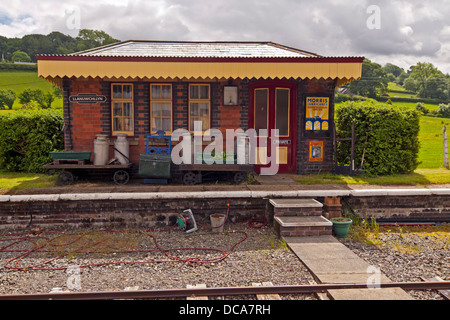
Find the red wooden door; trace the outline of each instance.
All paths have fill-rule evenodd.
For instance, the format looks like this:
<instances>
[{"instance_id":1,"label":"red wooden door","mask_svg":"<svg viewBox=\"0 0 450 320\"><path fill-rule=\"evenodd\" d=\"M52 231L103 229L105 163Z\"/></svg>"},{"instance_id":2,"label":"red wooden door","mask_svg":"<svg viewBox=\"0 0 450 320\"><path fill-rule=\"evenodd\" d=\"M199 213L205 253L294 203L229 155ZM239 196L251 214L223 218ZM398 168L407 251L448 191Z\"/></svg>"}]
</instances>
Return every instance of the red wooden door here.
<instances>
[{"instance_id":1,"label":"red wooden door","mask_svg":"<svg viewBox=\"0 0 450 320\"><path fill-rule=\"evenodd\" d=\"M296 173L297 110L297 83L286 81L259 81L249 84L249 129L255 129L257 135L256 146L252 146L256 157L256 162L255 169L257 173L265 173L269 174L280 173Z\"/></svg>"}]
</instances>

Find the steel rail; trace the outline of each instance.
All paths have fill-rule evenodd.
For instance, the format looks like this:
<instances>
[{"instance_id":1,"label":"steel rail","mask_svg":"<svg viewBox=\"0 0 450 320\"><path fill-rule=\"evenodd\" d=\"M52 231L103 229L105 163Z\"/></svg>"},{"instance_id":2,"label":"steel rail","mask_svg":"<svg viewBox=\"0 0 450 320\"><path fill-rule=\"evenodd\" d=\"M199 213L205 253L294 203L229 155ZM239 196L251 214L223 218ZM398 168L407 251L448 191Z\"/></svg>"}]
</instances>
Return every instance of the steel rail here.
<instances>
[{"instance_id":1,"label":"steel rail","mask_svg":"<svg viewBox=\"0 0 450 320\"><path fill-rule=\"evenodd\" d=\"M145 299L168 298L174 298L196 296L222 296L243 295L266 294L292 294L307 293L324 292L328 290L357 289L366 289L371 288L376 291L379 288L391 288L396 287L408 290L443 289L450 289L450 281L438 281L434 282L395 282L369 284L365 283L354 284L350 283L340 284L327 284L305 285L283 286L235 287L171 289L136 291L86 292L52 293L30 294L0 295L0 300L103 300L126 299Z\"/></svg>"}]
</instances>

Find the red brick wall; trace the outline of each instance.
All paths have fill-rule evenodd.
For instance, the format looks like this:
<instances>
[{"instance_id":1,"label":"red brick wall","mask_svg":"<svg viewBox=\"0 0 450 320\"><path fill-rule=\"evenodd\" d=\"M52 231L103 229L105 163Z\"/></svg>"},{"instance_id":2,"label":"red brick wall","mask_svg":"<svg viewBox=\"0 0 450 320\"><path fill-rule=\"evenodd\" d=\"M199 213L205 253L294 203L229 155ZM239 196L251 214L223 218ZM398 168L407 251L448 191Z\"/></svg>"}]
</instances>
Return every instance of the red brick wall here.
<instances>
[{"instance_id":1,"label":"red brick wall","mask_svg":"<svg viewBox=\"0 0 450 320\"><path fill-rule=\"evenodd\" d=\"M64 91L65 143L67 150L82 151L89 150L93 151L93 142L97 134L108 134L113 142L116 137L111 137L111 83L100 79L64 79ZM334 118L334 98L335 82L331 80L299 80L298 104L297 172L301 174L308 173L313 173L333 170L333 144L331 131L314 133L304 132L305 98L307 94L324 94L330 96L330 119ZM251 80L241 79L230 81L211 82L211 127L220 129L224 135L226 129L248 129L248 85ZM150 129L150 82L134 82L134 106L135 110L134 137L129 137L130 145L130 158L134 164L139 164L139 155L145 152L146 136ZM176 82L171 84L173 89L173 130L180 129L187 129L189 120L188 111L188 82ZM82 93L87 93L103 95L108 98L107 102L94 105L83 105L68 102L68 96ZM308 162L308 155L309 147L308 140L324 140L324 162ZM223 89L225 85L238 85L238 106L223 106ZM114 154L111 147L110 156ZM334 123L330 120L330 128Z\"/></svg>"},{"instance_id":2,"label":"red brick wall","mask_svg":"<svg viewBox=\"0 0 450 320\"><path fill-rule=\"evenodd\" d=\"M64 83L64 108L66 123L65 138L66 150L83 151L93 151L93 142L97 134L108 134L113 142L115 138L111 136L111 83L100 79L66 79ZM223 106L223 86L231 84L227 81L211 83L211 127L220 129L224 134L226 129L236 129L240 128L247 129L248 125L248 81L235 80L232 84L239 87L239 106ZM149 90L150 82L133 82L134 88L134 108L135 112L134 131L134 137L129 137L130 145L130 158L133 163L139 163L139 155L145 152L146 136L150 130L150 103ZM173 93L173 129L188 129L188 82L172 83ZM107 97L107 102L89 105L68 102L68 96L84 93L103 95ZM110 153L111 159L114 153L111 146Z\"/></svg>"},{"instance_id":3,"label":"red brick wall","mask_svg":"<svg viewBox=\"0 0 450 320\"><path fill-rule=\"evenodd\" d=\"M72 150L77 151L93 151L93 141L97 134L104 133L102 126L104 123L104 107L101 103L95 104L85 104L71 103L70 107L65 106L65 112L69 109L70 114L69 118L71 131L71 140ZM70 88L70 95L83 94L81 93L103 95L104 91L100 81L93 79L84 79L82 80L72 81Z\"/></svg>"}]
</instances>

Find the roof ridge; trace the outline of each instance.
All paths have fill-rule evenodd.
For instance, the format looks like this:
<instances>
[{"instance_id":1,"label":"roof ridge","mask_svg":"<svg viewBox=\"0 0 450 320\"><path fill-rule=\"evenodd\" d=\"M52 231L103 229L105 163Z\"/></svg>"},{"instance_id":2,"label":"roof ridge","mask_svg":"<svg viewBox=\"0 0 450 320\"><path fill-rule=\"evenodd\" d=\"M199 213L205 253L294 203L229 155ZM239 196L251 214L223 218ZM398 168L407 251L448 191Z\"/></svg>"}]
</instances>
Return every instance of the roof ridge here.
<instances>
[{"instance_id":1,"label":"roof ridge","mask_svg":"<svg viewBox=\"0 0 450 320\"><path fill-rule=\"evenodd\" d=\"M312 52L311 52L303 50L288 46L273 42L269 42L268 45L270 45L279 48L291 51L298 53L304 54L306 55L318 57L322 57L323 56Z\"/></svg>"}]
</instances>

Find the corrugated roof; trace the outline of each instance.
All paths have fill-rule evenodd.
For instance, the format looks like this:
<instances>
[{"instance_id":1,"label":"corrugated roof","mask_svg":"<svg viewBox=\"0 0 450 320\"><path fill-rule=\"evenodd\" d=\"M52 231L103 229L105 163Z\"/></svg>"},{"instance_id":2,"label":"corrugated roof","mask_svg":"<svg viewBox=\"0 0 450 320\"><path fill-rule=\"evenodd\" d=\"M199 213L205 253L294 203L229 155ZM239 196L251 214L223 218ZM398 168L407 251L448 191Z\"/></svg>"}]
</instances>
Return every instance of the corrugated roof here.
<instances>
[{"instance_id":1,"label":"corrugated roof","mask_svg":"<svg viewBox=\"0 0 450 320\"><path fill-rule=\"evenodd\" d=\"M320 55L271 42L200 42L178 41L142 41L130 40L72 54L71 56L102 57L134 57L177 58L291 58L314 57L321 57Z\"/></svg>"}]
</instances>

